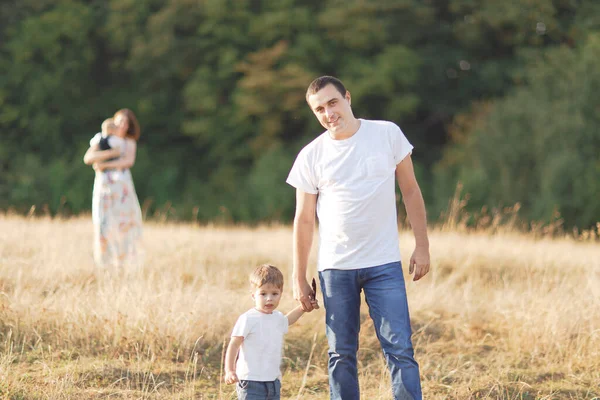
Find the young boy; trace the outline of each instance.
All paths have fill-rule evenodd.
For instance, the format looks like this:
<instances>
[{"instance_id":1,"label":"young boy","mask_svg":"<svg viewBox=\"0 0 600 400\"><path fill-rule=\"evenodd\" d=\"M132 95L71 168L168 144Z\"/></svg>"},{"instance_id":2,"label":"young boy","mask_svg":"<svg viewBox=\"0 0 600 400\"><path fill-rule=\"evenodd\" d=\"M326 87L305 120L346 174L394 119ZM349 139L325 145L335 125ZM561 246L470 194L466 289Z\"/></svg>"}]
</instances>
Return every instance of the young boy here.
<instances>
[{"instance_id":1,"label":"young boy","mask_svg":"<svg viewBox=\"0 0 600 400\"><path fill-rule=\"evenodd\" d=\"M100 150L107 150L111 148L109 141L109 137L113 134L116 129L113 118L109 118L104 120L101 126L101 135L99 143Z\"/></svg>"},{"instance_id":2,"label":"young boy","mask_svg":"<svg viewBox=\"0 0 600 400\"><path fill-rule=\"evenodd\" d=\"M230 384L238 382L236 389L239 400L280 400L280 365L282 358L283 336L288 330L288 326L296 322L304 312L300 305L285 315L276 310L281 298L283 287L283 275L280 270L271 265L266 264L257 268L250 276L250 280L255 306L239 317L232 331L231 338L225 357L225 383ZM319 308L318 304L313 293L311 302L314 308ZM239 351L239 359L235 361Z\"/></svg>"},{"instance_id":3,"label":"young boy","mask_svg":"<svg viewBox=\"0 0 600 400\"><path fill-rule=\"evenodd\" d=\"M101 136L99 142L99 150L108 150L114 148L121 148L123 144L123 139L114 135L117 127L114 122L113 118L108 118L103 122L101 127L102 129ZM116 159L116 158L106 160L109 161Z\"/></svg>"},{"instance_id":4,"label":"young boy","mask_svg":"<svg viewBox=\"0 0 600 400\"><path fill-rule=\"evenodd\" d=\"M124 139L116 135L115 136L116 126L112 117L107 119L105 119L101 125L101 132L97 133L90 141L90 147L95 147L96 150L109 150L114 149L118 150L117 156L104 160L109 161L115 160L119 158L118 156L123 148L124 144Z\"/></svg>"}]
</instances>

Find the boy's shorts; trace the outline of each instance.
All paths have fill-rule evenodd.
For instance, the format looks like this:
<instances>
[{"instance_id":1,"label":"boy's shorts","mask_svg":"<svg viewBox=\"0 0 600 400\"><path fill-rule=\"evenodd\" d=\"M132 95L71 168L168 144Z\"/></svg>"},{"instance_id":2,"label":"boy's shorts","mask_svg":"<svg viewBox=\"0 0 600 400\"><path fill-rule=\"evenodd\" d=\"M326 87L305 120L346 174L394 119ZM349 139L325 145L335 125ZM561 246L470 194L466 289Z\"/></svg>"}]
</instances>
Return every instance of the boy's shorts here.
<instances>
[{"instance_id":1,"label":"boy's shorts","mask_svg":"<svg viewBox=\"0 0 600 400\"><path fill-rule=\"evenodd\" d=\"M280 396L281 384L279 378L274 381L259 381L241 380L237 383L236 388L238 400L280 400Z\"/></svg>"}]
</instances>

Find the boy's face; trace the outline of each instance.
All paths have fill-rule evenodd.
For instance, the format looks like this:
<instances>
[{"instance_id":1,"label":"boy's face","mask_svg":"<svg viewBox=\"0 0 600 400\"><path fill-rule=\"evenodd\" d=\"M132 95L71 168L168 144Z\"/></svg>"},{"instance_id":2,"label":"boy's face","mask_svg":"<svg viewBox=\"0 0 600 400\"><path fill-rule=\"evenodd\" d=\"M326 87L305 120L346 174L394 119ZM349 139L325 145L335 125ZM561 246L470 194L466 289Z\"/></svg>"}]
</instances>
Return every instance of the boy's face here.
<instances>
[{"instance_id":1,"label":"boy's face","mask_svg":"<svg viewBox=\"0 0 600 400\"><path fill-rule=\"evenodd\" d=\"M116 128L115 124L111 121L105 121L102 125L102 132L107 135L114 134L114 132Z\"/></svg>"},{"instance_id":2,"label":"boy's face","mask_svg":"<svg viewBox=\"0 0 600 400\"><path fill-rule=\"evenodd\" d=\"M269 283L267 283L258 288L256 288L252 294L252 298L254 299L255 303L255 308L259 311L268 314L270 314L277 308L281 298L281 289Z\"/></svg>"}]
</instances>

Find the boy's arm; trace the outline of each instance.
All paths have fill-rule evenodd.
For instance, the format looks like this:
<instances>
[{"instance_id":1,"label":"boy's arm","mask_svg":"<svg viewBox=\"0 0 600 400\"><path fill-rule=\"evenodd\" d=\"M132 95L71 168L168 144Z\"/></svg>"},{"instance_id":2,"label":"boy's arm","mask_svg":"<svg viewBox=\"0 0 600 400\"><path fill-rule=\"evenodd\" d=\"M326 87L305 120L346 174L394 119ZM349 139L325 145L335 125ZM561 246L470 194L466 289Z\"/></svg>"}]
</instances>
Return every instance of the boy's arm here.
<instances>
[{"instance_id":1,"label":"boy's arm","mask_svg":"<svg viewBox=\"0 0 600 400\"><path fill-rule=\"evenodd\" d=\"M303 306L301 305L295 308L291 311L286 314L288 321L288 326L290 326L296 322L304 313ZM317 300L316 299L316 293L314 288L315 286L315 281L313 278L313 293L310 297L310 303L313 310L320 308Z\"/></svg>"},{"instance_id":2,"label":"boy's arm","mask_svg":"<svg viewBox=\"0 0 600 400\"><path fill-rule=\"evenodd\" d=\"M288 320L288 326L290 326L296 322L304 313L302 306L297 306L297 307L293 309L293 310L286 314L286 316Z\"/></svg>"},{"instance_id":3,"label":"boy's arm","mask_svg":"<svg viewBox=\"0 0 600 400\"><path fill-rule=\"evenodd\" d=\"M238 378L235 371L235 366L238 353L245 337L239 336L233 336L230 341L226 352L225 361L225 382L228 384L232 384L238 381Z\"/></svg>"}]
</instances>

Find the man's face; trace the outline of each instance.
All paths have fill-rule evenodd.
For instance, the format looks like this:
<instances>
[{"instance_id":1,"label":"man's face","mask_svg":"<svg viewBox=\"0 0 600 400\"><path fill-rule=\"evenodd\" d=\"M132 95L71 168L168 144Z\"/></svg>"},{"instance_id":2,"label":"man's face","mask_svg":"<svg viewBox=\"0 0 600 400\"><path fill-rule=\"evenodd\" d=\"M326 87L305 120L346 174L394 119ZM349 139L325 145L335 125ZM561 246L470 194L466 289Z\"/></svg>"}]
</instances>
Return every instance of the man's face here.
<instances>
[{"instance_id":1,"label":"man's face","mask_svg":"<svg viewBox=\"0 0 600 400\"><path fill-rule=\"evenodd\" d=\"M334 134L339 133L344 133L347 129L351 128L351 124L354 119L353 113L351 107L351 102L350 93L347 91L344 97L333 85L329 84L316 93L308 96L307 101L311 109L323 127Z\"/></svg>"}]
</instances>

